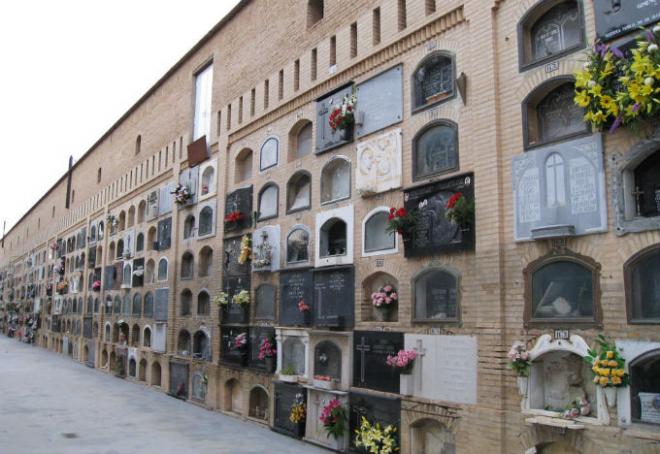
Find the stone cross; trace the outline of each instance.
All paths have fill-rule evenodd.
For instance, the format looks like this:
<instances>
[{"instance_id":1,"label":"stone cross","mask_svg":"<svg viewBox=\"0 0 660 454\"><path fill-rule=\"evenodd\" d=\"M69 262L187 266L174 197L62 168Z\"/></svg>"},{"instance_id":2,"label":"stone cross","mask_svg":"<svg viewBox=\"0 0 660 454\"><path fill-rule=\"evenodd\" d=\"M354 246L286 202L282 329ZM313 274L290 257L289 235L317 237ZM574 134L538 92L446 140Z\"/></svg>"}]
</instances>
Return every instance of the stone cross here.
<instances>
[{"instance_id":1,"label":"stone cross","mask_svg":"<svg viewBox=\"0 0 660 454\"><path fill-rule=\"evenodd\" d=\"M639 186L636 186L634 192L633 190L632 194L635 199L636 205L636 211L637 215L641 215L640 197L644 195L644 191L640 190Z\"/></svg>"},{"instance_id":2,"label":"stone cross","mask_svg":"<svg viewBox=\"0 0 660 454\"><path fill-rule=\"evenodd\" d=\"M426 353L426 349L422 345L423 342L422 339L416 339L416 345L413 350L416 352L417 356L415 361L419 364L417 378L416 383L417 381L417 387L416 385L417 390L421 392L422 388L423 362L423 358Z\"/></svg>"},{"instance_id":3,"label":"stone cross","mask_svg":"<svg viewBox=\"0 0 660 454\"><path fill-rule=\"evenodd\" d=\"M360 378L360 382L363 384L365 381L365 354L371 350L371 346L365 343L365 338L362 336L360 344L356 346L356 350L360 352L361 363Z\"/></svg>"}]
</instances>

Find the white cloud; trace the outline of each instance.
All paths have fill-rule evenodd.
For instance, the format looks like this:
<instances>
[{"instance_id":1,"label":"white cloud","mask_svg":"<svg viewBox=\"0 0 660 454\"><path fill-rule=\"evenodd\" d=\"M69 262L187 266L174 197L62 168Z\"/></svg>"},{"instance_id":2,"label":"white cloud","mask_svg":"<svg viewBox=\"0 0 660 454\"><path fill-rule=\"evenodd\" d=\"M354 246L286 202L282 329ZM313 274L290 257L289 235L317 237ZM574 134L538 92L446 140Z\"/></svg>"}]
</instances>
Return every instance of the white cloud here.
<instances>
[{"instance_id":1,"label":"white cloud","mask_svg":"<svg viewBox=\"0 0 660 454\"><path fill-rule=\"evenodd\" d=\"M227 13L236 5L236 0L198 0L191 2L168 0L116 0L112 2L26 0L3 4L0 20L0 98L1 102L0 115L0 221L7 220L7 231L66 171L69 154L77 159L175 63Z\"/></svg>"}]
</instances>

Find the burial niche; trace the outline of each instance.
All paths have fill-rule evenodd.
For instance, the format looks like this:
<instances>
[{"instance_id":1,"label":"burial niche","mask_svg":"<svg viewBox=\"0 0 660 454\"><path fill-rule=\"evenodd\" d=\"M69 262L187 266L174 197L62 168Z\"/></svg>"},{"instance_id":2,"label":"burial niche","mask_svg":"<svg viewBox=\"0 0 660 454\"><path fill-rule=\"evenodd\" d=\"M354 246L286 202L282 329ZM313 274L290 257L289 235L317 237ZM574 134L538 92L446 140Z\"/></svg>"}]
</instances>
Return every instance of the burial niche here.
<instances>
[{"instance_id":1,"label":"burial niche","mask_svg":"<svg viewBox=\"0 0 660 454\"><path fill-rule=\"evenodd\" d=\"M520 63L521 69L525 69L584 47L584 28L582 10L577 0L562 1L538 2L536 7L529 11L522 19L518 26L520 45Z\"/></svg>"},{"instance_id":2,"label":"burial niche","mask_svg":"<svg viewBox=\"0 0 660 454\"><path fill-rule=\"evenodd\" d=\"M188 356L190 354L191 346L191 342L190 333L184 329L179 332L177 342L177 353L184 356Z\"/></svg>"},{"instance_id":3,"label":"burial niche","mask_svg":"<svg viewBox=\"0 0 660 454\"><path fill-rule=\"evenodd\" d=\"M297 375L301 376L305 375L306 370L305 369L306 362L305 361L305 347L302 341L296 337L287 337L282 344L282 367L280 372L286 375ZM294 372L291 374L285 372Z\"/></svg>"},{"instance_id":4,"label":"burial niche","mask_svg":"<svg viewBox=\"0 0 660 454\"><path fill-rule=\"evenodd\" d=\"M311 177L309 173L305 171L299 171L292 176L287 184L287 213L295 212L305 209L310 208L311 204Z\"/></svg>"},{"instance_id":5,"label":"burial niche","mask_svg":"<svg viewBox=\"0 0 660 454\"><path fill-rule=\"evenodd\" d=\"M248 149L242 149L237 155L235 161L235 184L251 178L252 176L252 168L253 154L252 150Z\"/></svg>"},{"instance_id":6,"label":"burial niche","mask_svg":"<svg viewBox=\"0 0 660 454\"><path fill-rule=\"evenodd\" d=\"M637 422L660 425L660 349L656 349L639 356L630 363L630 388L631 418L633 422Z\"/></svg>"},{"instance_id":7,"label":"burial niche","mask_svg":"<svg viewBox=\"0 0 660 454\"><path fill-rule=\"evenodd\" d=\"M320 375L330 377L338 382L341 382L342 362L342 353L340 348L332 341L322 341L315 346L314 353L314 375Z\"/></svg>"},{"instance_id":8,"label":"burial niche","mask_svg":"<svg viewBox=\"0 0 660 454\"><path fill-rule=\"evenodd\" d=\"M185 289L181 292L180 299L180 316L187 316L191 315L192 311L192 293L189 289Z\"/></svg>"},{"instance_id":9,"label":"burial niche","mask_svg":"<svg viewBox=\"0 0 660 454\"><path fill-rule=\"evenodd\" d=\"M660 151L656 151L640 163L635 169L633 174L634 178L634 188L632 195L634 199L636 216L645 217L653 217L660 216Z\"/></svg>"},{"instance_id":10,"label":"burial niche","mask_svg":"<svg viewBox=\"0 0 660 454\"><path fill-rule=\"evenodd\" d=\"M269 411L269 399L268 394L261 386L256 386L251 389L249 397L249 417L264 421L268 421Z\"/></svg>"},{"instance_id":11,"label":"burial niche","mask_svg":"<svg viewBox=\"0 0 660 454\"><path fill-rule=\"evenodd\" d=\"M240 413L242 404L242 396L240 384L238 380L234 378L232 378L225 383L224 388L224 410L228 412Z\"/></svg>"},{"instance_id":12,"label":"burial niche","mask_svg":"<svg viewBox=\"0 0 660 454\"><path fill-rule=\"evenodd\" d=\"M552 253L533 262L523 271L525 279L525 324L529 326L537 326L557 324L594 324L600 322L599 300L600 294L599 276L600 272L600 265L590 258L566 251L566 253Z\"/></svg>"},{"instance_id":13,"label":"burial niche","mask_svg":"<svg viewBox=\"0 0 660 454\"><path fill-rule=\"evenodd\" d=\"M192 391L191 398L198 401L203 402L206 400L207 388L207 381L203 372L201 371L196 371L192 377Z\"/></svg>"},{"instance_id":14,"label":"burial niche","mask_svg":"<svg viewBox=\"0 0 660 454\"><path fill-rule=\"evenodd\" d=\"M139 380L143 382L147 381L146 380L147 368L147 362L144 358L140 360L139 367Z\"/></svg>"},{"instance_id":15,"label":"burial niche","mask_svg":"<svg viewBox=\"0 0 660 454\"><path fill-rule=\"evenodd\" d=\"M386 209L380 209L372 214L368 215L364 223L363 230L363 244L365 254L391 251L396 248L396 238L394 233L386 231L388 223L389 211Z\"/></svg>"},{"instance_id":16,"label":"burial niche","mask_svg":"<svg viewBox=\"0 0 660 454\"><path fill-rule=\"evenodd\" d=\"M209 338L205 332L200 330L194 334L193 343L193 359L200 359L206 361L210 361L211 359L210 345Z\"/></svg>"},{"instance_id":17,"label":"burial niche","mask_svg":"<svg viewBox=\"0 0 660 454\"><path fill-rule=\"evenodd\" d=\"M143 316L149 318L153 317L153 295L150 291L145 294L144 301Z\"/></svg>"},{"instance_id":18,"label":"burial niche","mask_svg":"<svg viewBox=\"0 0 660 454\"><path fill-rule=\"evenodd\" d=\"M289 161L302 158L312 152L313 142L313 138L312 131L313 133L312 123L307 120L302 120L293 127L289 136L289 141L291 148L289 156Z\"/></svg>"},{"instance_id":19,"label":"burial niche","mask_svg":"<svg viewBox=\"0 0 660 454\"><path fill-rule=\"evenodd\" d=\"M199 222L198 233L199 237L210 235L214 233L214 212L213 208L209 205L202 207L199 213Z\"/></svg>"},{"instance_id":20,"label":"burial niche","mask_svg":"<svg viewBox=\"0 0 660 454\"><path fill-rule=\"evenodd\" d=\"M326 257L346 255L347 251L347 226L343 219L337 218L331 218L322 225L320 232L320 257Z\"/></svg>"},{"instance_id":21,"label":"burial niche","mask_svg":"<svg viewBox=\"0 0 660 454\"><path fill-rule=\"evenodd\" d=\"M456 273L443 269L434 268L423 271L413 279L414 298L414 317L415 321L458 321L459 317L458 296L458 277Z\"/></svg>"},{"instance_id":22,"label":"burial niche","mask_svg":"<svg viewBox=\"0 0 660 454\"><path fill-rule=\"evenodd\" d=\"M451 54L445 51L437 51L430 54L423 59L415 70L412 77L413 101L413 110L420 110L453 97L455 89L455 73L453 57Z\"/></svg>"},{"instance_id":23,"label":"burial niche","mask_svg":"<svg viewBox=\"0 0 660 454\"><path fill-rule=\"evenodd\" d=\"M410 429L411 454L455 454L456 450L454 434L444 425L436 420L428 418L424 418L412 424Z\"/></svg>"},{"instance_id":24,"label":"burial niche","mask_svg":"<svg viewBox=\"0 0 660 454\"><path fill-rule=\"evenodd\" d=\"M629 323L660 323L660 244L656 244L639 252L629 259L624 266L625 286Z\"/></svg>"},{"instance_id":25,"label":"burial niche","mask_svg":"<svg viewBox=\"0 0 660 454\"><path fill-rule=\"evenodd\" d=\"M198 295L197 300L197 316L206 316L210 315L210 295L206 290L202 290Z\"/></svg>"},{"instance_id":26,"label":"burial niche","mask_svg":"<svg viewBox=\"0 0 660 454\"><path fill-rule=\"evenodd\" d=\"M332 157L322 169L321 182L321 203L330 203L345 199L350 197L350 164L348 160L342 157Z\"/></svg>"},{"instance_id":27,"label":"burial niche","mask_svg":"<svg viewBox=\"0 0 660 454\"><path fill-rule=\"evenodd\" d=\"M261 148L260 155L260 170L263 171L272 167L276 166L278 163L278 159L279 143L278 139L274 137L269 137L264 143Z\"/></svg>"},{"instance_id":28,"label":"burial niche","mask_svg":"<svg viewBox=\"0 0 660 454\"><path fill-rule=\"evenodd\" d=\"M262 320L275 320L276 298L276 289L273 285L265 283L260 285L255 292L255 319Z\"/></svg>"},{"instance_id":29,"label":"burial niche","mask_svg":"<svg viewBox=\"0 0 660 454\"><path fill-rule=\"evenodd\" d=\"M429 124L419 131L413 140L413 179L418 180L445 173L458 169L459 156L458 137L458 130L456 124L447 120L441 120Z\"/></svg>"},{"instance_id":30,"label":"burial niche","mask_svg":"<svg viewBox=\"0 0 660 454\"><path fill-rule=\"evenodd\" d=\"M210 246L205 246L200 250L199 256L198 273L199 277L206 277L210 276L212 270L213 254L213 250Z\"/></svg>"},{"instance_id":31,"label":"burial niche","mask_svg":"<svg viewBox=\"0 0 660 454\"><path fill-rule=\"evenodd\" d=\"M152 386L156 386L160 387L161 385L161 367L159 362L153 362L151 368L151 377L150 382Z\"/></svg>"},{"instance_id":32,"label":"burial niche","mask_svg":"<svg viewBox=\"0 0 660 454\"><path fill-rule=\"evenodd\" d=\"M181 269L181 279L193 279L194 261L194 256L190 251L186 251L182 256Z\"/></svg>"},{"instance_id":33,"label":"burial niche","mask_svg":"<svg viewBox=\"0 0 660 454\"><path fill-rule=\"evenodd\" d=\"M273 184L267 184L261 191L259 194L259 205L258 220L262 221L270 218L277 217L278 213L278 193L279 191L277 185Z\"/></svg>"},{"instance_id":34,"label":"burial niche","mask_svg":"<svg viewBox=\"0 0 660 454\"><path fill-rule=\"evenodd\" d=\"M145 327L143 333L143 347L148 348L152 347L151 346L151 330L149 327Z\"/></svg>"},{"instance_id":35,"label":"burial niche","mask_svg":"<svg viewBox=\"0 0 660 454\"><path fill-rule=\"evenodd\" d=\"M304 228L297 228L292 230L287 237L286 249L287 259L287 264L305 263L309 261L309 234Z\"/></svg>"},{"instance_id":36,"label":"burial niche","mask_svg":"<svg viewBox=\"0 0 660 454\"><path fill-rule=\"evenodd\" d=\"M215 167L212 165L208 165L202 170L201 187L201 196L205 196L210 194L215 193L215 183L216 185L215 176Z\"/></svg>"},{"instance_id":37,"label":"burial niche","mask_svg":"<svg viewBox=\"0 0 660 454\"><path fill-rule=\"evenodd\" d=\"M186 218L184 222L183 237L184 239L188 239L193 237L194 235L195 223L195 219L194 215L190 214Z\"/></svg>"},{"instance_id":38,"label":"burial niche","mask_svg":"<svg viewBox=\"0 0 660 454\"><path fill-rule=\"evenodd\" d=\"M364 279L363 283L363 301L362 314L363 320L371 321L376 320L384 322L393 322L398 321L398 304L399 284L397 279L388 273L382 272L377 272ZM392 300L388 304L377 306L374 303L373 294L384 293L391 298L393 292L397 294L397 300Z\"/></svg>"},{"instance_id":39,"label":"burial niche","mask_svg":"<svg viewBox=\"0 0 660 454\"><path fill-rule=\"evenodd\" d=\"M561 76L545 82L528 95L523 102L523 116L526 122L525 136L526 140L526 148L556 142L563 139L590 132L590 127L584 120L584 109L578 106L573 100L574 96L574 80L570 77Z\"/></svg>"}]
</instances>

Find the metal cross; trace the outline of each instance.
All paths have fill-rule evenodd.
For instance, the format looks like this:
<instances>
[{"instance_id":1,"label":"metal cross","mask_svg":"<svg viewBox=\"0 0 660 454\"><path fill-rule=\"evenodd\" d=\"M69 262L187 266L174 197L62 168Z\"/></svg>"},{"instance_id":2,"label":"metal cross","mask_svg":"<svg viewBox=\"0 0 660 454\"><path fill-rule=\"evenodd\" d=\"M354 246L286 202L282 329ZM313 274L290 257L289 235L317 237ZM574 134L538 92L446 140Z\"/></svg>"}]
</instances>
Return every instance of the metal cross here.
<instances>
[{"instance_id":1,"label":"metal cross","mask_svg":"<svg viewBox=\"0 0 660 454\"><path fill-rule=\"evenodd\" d=\"M633 190L632 194L635 199L636 205L636 211L637 215L640 215L641 213L640 201L640 197L644 195L645 192L640 190L639 186L636 186L634 192Z\"/></svg>"},{"instance_id":2,"label":"metal cross","mask_svg":"<svg viewBox=\"0 0 660 454\"><path fill-rule=\"evenodd\" d=\"M361 372L360 370L361 375L360 382L363 383L365 382L365 353L371 351L371 346L365 343L365 337L361 337L361 342L357 347L356 345L356 350L360 352L361 362Z\"/></svg>"},{"instance_id":3,"label":"metal cross","mask_svg":"<svg viewBox=\"0 0 660 454\"><path fill-rule=\"evenodd\" d=\"M419 366L418 371L417 378L416 383L417 381L417 390L421 392L422 388L422 377L423 357L426 353L426 349L422 345L422 340L418 338L416 342L416 346L414 349L417 355L416 360Z\"/></svg>"}]
</instances>

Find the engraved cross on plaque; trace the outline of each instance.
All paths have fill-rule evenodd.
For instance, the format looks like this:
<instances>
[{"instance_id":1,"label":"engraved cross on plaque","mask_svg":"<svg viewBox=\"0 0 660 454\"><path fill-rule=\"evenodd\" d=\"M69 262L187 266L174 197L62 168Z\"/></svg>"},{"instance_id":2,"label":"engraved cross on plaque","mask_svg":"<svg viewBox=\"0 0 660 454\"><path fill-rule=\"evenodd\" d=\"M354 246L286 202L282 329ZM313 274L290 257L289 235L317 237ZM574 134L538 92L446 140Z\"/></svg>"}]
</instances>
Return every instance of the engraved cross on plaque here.
<instances>
[{"instance_id":1,"label":"engraved cross on plaque","mask_svg":"<svg viewBox=\"0 0 660 454\"><path fill-rule=\"evenodd\" d=\"M421 339L417 339L414 349L417 355L415 362L418 363L418 367L416 385L416 389L421 392L422 388L423 357L425 356L426 350L423 346Z\"/></svg>"},{"instance_id":2,"label":"engraved cross on plaque","mask_svg":"<svg viewBox=\"0 0 660 454\"><path fill-rule=\"evenodd\" d=\"M356 346L356 350L360 352L360 383L364 384L365 380L365 360L366 362L365 354L371 350L371 346L365 343L365 338L362 336L360 344Z\"/></svg>"},{"instance_id":3,"label":"engraved cross on plaque","mask_svg":"<svg viewBox=\"0 0 660 454\"><path fill-rule=\"evenodd\" d=\"M632 193L633 197L635 198L636 208L636 214L639 215L641 214L640 198L644 195L644 191L641 191L639 187L637 185Z\"/></svg>"}]
</instances>

